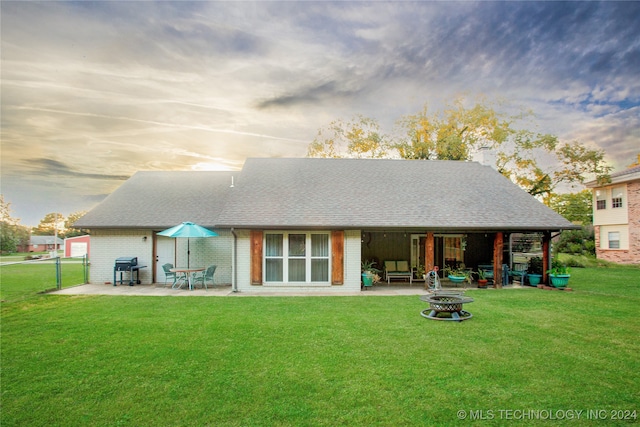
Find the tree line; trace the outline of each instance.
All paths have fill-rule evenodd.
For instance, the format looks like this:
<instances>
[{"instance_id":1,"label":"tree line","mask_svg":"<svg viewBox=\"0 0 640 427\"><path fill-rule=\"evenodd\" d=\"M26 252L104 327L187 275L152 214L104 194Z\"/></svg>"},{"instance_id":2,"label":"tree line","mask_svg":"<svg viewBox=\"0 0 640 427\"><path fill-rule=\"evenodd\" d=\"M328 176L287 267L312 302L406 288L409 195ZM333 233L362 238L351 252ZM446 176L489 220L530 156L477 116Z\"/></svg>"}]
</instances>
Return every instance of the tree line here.
<instances>
[{"instance_id":1,"label":"tree line","mask_svg":"<svg viewBox=\"0 0 640 427\"><path fill-rule=\"evenodd\" d=\"M52 236L57 235L62 239L75 236L88 234L88 230L84 230L71 228L72 224L85 214L87 211L81 211L65 216L59 213L49 213L42 219L37 227L28 227L20 224L20 219L12 216L11 213L10 202L5 202L4 196L0 194L0 252L5 253L16 252L18 247L23 246L28 246L31 235Z\"/></svg>"}]
</instances>

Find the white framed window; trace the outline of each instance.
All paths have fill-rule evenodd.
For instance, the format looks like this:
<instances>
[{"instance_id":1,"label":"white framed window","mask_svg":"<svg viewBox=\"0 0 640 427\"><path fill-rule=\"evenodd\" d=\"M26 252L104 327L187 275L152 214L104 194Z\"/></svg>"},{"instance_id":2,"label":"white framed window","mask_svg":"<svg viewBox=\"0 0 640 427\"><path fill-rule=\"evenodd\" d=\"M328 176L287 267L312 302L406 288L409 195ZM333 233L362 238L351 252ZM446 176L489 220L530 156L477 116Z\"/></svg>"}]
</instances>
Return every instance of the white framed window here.
<instances>
[{"instance_id":1,"label":"white framed window","mask_svg":"<svg viewBox=\"0 0 640 427\"><path fill-rule=\"evenodd\" d=\"M613 187L612 192L612 202L611 204L612 208L619 208L623 207L623 202L625 190L625 187L621 186L617 187Z\"/></svg>"},{"instance_id":2,"label":"white framed window","mask_svg":"<svg viewBox=\"0 0 640 427\"><path fill-rule=\"evenodd\" d=\"M328 283L330 268L330 240L328 232L271 232L265 233L264 270L264 279L266 283Z\"/></svg>"},{"instance_id":3,"label":"white framed window","mask_svg":"<svg viewBox=\"0 0 640 427\"><path fill-rule=\"evenodd\" d=\"M606 201L607 197L606 194L606 190L602 189L600 190L596 190L596 209L599 210L606 209Z\"/></svg>"},{"instance_id":4,"label":"white framed window","mask_svg":"<svg viewBox=\"0 0 640 427\"><path fill-rule=\"evenodd\" d=\"M620 247L620 232L616 231L612 232L608 232L608 245L609 249L619 249Z\"/></svg>"}]
</instances>

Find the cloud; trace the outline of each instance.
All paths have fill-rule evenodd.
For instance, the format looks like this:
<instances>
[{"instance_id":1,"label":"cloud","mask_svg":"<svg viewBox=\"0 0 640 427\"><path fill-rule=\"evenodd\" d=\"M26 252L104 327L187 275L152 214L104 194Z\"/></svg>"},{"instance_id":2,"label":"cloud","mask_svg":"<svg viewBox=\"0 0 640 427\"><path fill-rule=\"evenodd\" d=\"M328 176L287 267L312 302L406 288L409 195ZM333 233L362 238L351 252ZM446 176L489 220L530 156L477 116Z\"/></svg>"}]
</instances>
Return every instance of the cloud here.
<instances>
[{"instance_id":1,"label":"cloud","mask_svg":"<svg viewBox=\"0 0 640 427\"><path fill-rule=\"evenodd\" d=\"M434 112L460 93L501 98L536 112L538 130L601 147L618 166L639 145L637 109L640 104L640 44L640 2L122 2L101 1L95 2L0 2L2 17L2 192L24 219L41 196L79 207L112 191L121 180L139 170L238 169L248 156L301 157L319 129L336 119L348 119L358 114L377 119L387 133L400 116L417 112L427 103Z\"/></svg>"},{"instance_id":2,"label":"cloud","mask_svg":"<svg viewBox=\"0 0 640 427\"><path fill-rule=\"evenodd\" d=\"M26 160L23 162L26 169L29 169L31 174L35 175L56 177L69 177L85 179L114 180L122 181L130 177L126 175L114 175L78 172L73 168L64 163L57 160L45 158L38 158L34 159Z\"/></svg>"}]
</instances>

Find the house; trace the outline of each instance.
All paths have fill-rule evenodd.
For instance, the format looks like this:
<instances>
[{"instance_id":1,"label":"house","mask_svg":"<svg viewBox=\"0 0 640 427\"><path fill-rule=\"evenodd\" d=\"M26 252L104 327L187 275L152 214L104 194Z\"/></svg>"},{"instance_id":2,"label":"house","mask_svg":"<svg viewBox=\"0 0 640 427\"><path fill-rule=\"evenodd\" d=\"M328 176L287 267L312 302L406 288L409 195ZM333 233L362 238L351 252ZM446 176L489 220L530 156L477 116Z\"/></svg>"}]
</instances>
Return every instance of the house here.
<instances>
[{"instance_id":1,"label":"house","mask_svg":"<svg viewBox=\"0 0 640 427\"><path fill-rule=\"evenodd\" d=\"M592 189L593 195L593 220L595 237L596 253L597 258L620 263L640 263L640 166L635 166L613 174L610 182L604 185L595 181L587 182L587 187Z\"/></svg>"},{"instance_id":2,"label":"house","mask_svg":"<svg viewBox=\"0 0 640 427\"><path fill-rule=\"evenodd\" d=\"M27 246L22 245L17 248L17 252L44 252L57 250L61 249L62 243L63 245L63 240L54 236L40 236L32 235Z\"/></svg>"},{"instance_id":3,"label":"house","mask_svg":"<svg viewBox=\"0 0 640 427\"><path fill-rule=\"evenodd\" d=\"M150 267L140 271L142 283L163 282L162 264L186 265L187 239L168 239L156 233L187 220L215 230L219 237L189 240L191 265L217 265L216 283L231 283L235 291L309 291L353 292L361 289L361 261L372 259L382 266L385 260L407 260L416 275L421 269L431 270L435 266L465 266L476 269L479 264L491 264L499 287L503 265L511 262L510 236L517 233L539 234L545 257L545 265L549 266L549 244L553 233L577 227L535 199L490 167L473 162L439 161L290 158L250 158L239 172L138 172L99 205L76 222L75 227L91 229L92 247L91 279L98 283L111 281L115 259L122 256L138 256L138 263Z\"/></svg>"},{"instance_id":4,"label":"house","mask_svg":"<svg viewBox=\"0 0 640 427\"><path fill-rule=\"evenodd\" d=\"M64 257L79 257L90 256L90 235L82 235L66 238L64 240Z\"/></svg>"}]
</instances>

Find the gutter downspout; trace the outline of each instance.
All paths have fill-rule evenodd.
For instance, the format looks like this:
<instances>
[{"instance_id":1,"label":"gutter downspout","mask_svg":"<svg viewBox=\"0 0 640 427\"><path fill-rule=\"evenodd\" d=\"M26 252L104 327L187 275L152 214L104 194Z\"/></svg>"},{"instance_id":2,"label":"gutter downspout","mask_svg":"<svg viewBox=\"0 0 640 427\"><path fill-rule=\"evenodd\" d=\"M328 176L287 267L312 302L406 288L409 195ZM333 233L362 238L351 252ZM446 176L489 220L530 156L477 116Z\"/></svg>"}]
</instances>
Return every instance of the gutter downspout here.
<instances>
[{"instance_id":1,"label":"gutter downspout","mask_svg":"<svg viewBox=\"0 0 640 427\"><path fill-rule=\"evenodd\" d=\"M232 226L231 231L233 236L232 259L232 292L238 292L237 285L237 236L233 227Z\"/></svg>"}]
</instances>

